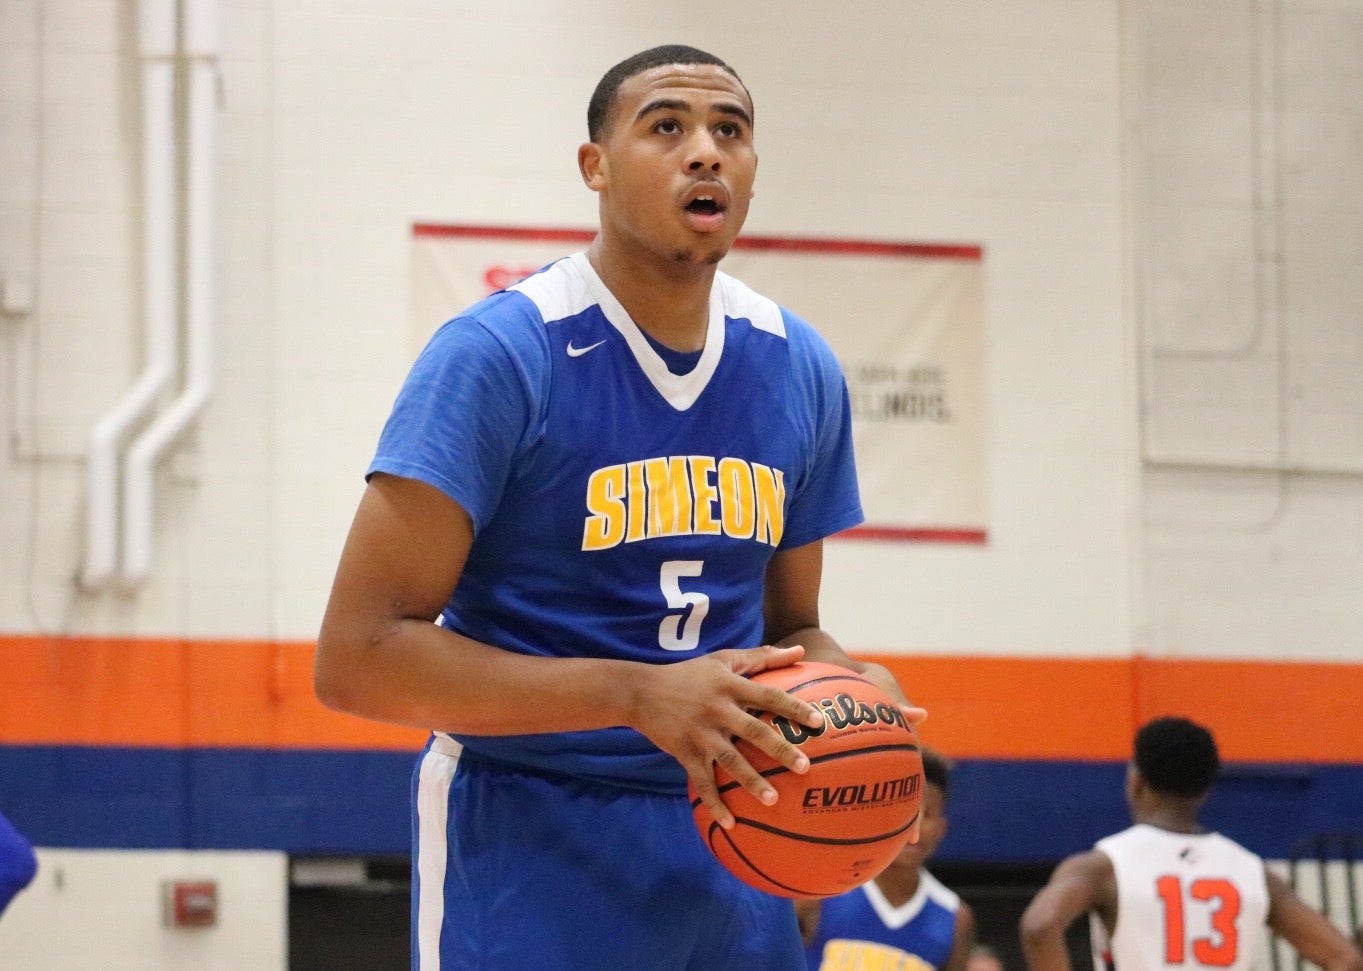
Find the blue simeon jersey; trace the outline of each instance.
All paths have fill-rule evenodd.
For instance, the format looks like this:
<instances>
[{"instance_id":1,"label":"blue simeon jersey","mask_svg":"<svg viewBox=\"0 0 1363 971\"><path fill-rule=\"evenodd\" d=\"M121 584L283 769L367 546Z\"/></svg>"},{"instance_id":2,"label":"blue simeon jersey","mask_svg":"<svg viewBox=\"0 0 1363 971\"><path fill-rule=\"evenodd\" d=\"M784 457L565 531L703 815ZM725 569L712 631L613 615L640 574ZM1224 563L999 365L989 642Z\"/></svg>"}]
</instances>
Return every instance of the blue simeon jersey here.
<instances>
[{"instance_id":1,"label":"blue simeon jersey","mask_svg":"<svg viewBox=\"0 0 1363 971\"><path fill-rule=\"evenodd\" d=\"M860 523L846 385L830 348L807 323L723 273L715 274L706 344L688 373L677 375L578 253L477 304L438 330L414 366L386 425L370 471L416 478L441 489L470 513L476 536L460 582L444 613L443 624L477 640L527 654L669 663L716 650L763 643L762 593L765 568L774 552L806 544ZM685 778L679 765L631 728L501 737L457 737L469 751L520 765L663 792L684 792Z\"/></svg>"},{"instance_id":2,"label":"blue simeon jersey","mask_svg":"<svg viewBox=\"0 0 1363 971\"><path fill-rule=\"evenodd\" d=\"M847 893L822 901L817 932L806 952L809 971L930 971L944 967L952 953L960 898L926 871L920 871L920 884L914 895L899 907L892 906L873 881Z\"/></svg>"}]
</instances>

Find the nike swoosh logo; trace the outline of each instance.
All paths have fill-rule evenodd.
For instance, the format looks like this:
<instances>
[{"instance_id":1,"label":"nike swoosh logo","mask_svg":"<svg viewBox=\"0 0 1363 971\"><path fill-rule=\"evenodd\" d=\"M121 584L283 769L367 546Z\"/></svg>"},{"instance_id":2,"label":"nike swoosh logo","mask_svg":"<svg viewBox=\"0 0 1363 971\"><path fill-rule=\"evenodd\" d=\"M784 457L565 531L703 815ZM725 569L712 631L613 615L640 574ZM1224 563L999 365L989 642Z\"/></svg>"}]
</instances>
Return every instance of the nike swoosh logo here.
<instances>
[{"instance_id":1,"label":"nike swoosh logo","mask_svg":"<svg viewBox=\"0 0 1363 971\"><path fill-rule=\"evenodd\" d=\"M593 344L583 347L575 347L570 340L566 349L568 356L572 358L580 357L605 343L604 339Z\"/></svg>"}]
</instances>

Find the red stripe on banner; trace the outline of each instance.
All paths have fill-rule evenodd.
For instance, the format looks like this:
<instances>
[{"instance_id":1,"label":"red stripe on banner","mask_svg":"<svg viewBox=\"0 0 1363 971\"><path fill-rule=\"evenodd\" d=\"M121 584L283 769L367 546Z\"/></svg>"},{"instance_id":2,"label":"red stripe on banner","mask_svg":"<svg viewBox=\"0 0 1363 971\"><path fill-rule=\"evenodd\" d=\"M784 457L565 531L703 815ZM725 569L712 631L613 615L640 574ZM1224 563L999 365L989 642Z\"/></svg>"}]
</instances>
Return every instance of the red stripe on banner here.
<instances>
[{"instance_id":1,"label":"red stripe on banner","mask_svg":"<svg viewBox=\"0 0 1363 971\"><path fill-rule=\"evenodd\" d=\"M842 239L747 236L737 238L733 248L743 250L763 250L793 252L831 253L847 255L877 255L901 257L911 257L978 262L982 260L983 251L980 245L964 244L894 242Z\"/></svg>"},{"instance_id":2,"label":"red stripe on banner","mask_svg":"<svg viewBox=\"0 0 1363 971\"><path fill-rule=\"evenodd\" d=\"M462 238L488 238L553 242L590 243L596 236L596 231L563 228L494 227L490 226L462 226L418 223L413 225L413 236L419 237Z\"/></svg>"},{"instance_id":3,"label":"red stripe on banner","mask_svg":"<svg viewBox=\"0 0 1363 971\"><path fill-rule=\"evenodd\" d=\"M1258 762L1363 763L1363 732L1359 732L1358 699L1363 697L1363 664L1294 663L1133 658L1084 659L911 655L859 652L855 656L883 663L893 671L913 701L929 709L923 740L957 758L1126 760L1135 728L1152 716L1183 713L1214 729L1226 760ZM0 637L0 744L370 750L416 750L424 743L426 732L332 713L317 701L312 689L313 644L304 642L200 642L134 639Z\"/></svg>"},{"instance_id":4,"label":"red stripe on banner","mask_svg":"<svg viewBox=\"0 0 1363 971\"><path fill-rule=\"evenodd\" d=\"M743 250L823 253L928 258L979 262L983 257L983 249L980 245L968 244L897 242L843 239L763 236L741 236L734 242L734 249ZM461 238L479 238L547 242L589 243L597 236L594 230L555 228L506 227L416 223L412 228L414 237Z\"/></svg>"},{"instance_id":5,"label":"red stripe on banner","mask_svg":"<svg viewBox=\"0 0 1363 971\"><path fill-rule=\"evenodd\" d=\"M876 540L970 544L982 545L987 543L988 535L986 530L971 528L886 527L874 526L858 526L835 534L832 539Z\"/></svg>"}]
</instances>

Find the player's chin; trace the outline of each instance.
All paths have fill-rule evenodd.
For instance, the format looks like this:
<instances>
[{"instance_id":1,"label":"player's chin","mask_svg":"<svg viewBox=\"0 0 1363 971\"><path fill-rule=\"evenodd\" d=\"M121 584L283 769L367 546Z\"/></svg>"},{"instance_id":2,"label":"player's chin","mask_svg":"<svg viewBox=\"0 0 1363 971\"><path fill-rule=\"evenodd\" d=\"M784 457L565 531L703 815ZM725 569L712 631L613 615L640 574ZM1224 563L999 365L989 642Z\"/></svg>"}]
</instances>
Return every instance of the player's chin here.
<instances>
[{"instance_id":1,"label":"player's chin","mask_svg":"<svg viewBox=\"0 0 1363 971\"><path fill-rule=\"evenodd\" d=\"M674 262L683 265L715 265L722 261L729 251L731 243L727 241L722 244L718 242L708 245L700 245L676 250L673 255Z\"/></svg>"}]
</instances>

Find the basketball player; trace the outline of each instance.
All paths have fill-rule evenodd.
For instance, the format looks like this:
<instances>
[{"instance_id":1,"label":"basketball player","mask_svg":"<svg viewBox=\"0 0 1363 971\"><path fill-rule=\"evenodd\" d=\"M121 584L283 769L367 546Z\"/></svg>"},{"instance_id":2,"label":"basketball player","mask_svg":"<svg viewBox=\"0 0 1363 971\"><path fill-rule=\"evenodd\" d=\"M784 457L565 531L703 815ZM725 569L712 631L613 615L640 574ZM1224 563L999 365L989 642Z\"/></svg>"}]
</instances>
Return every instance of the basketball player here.
<instances>
[{"instance_id":1,"label":"basketball player","mask_svg":"<svg viewBox=\"0 0 1363 971\"><path fill-rule=\"evenodd\" d=\"M807 771L807 759L752 713L763 709L815 727L822 719L815 707L743 676L809 657L856 669L901 701L910 720L921 720L885 668L851 661L818 623L823 538L860 522L845 381L832 352L807 323L716 269L746 220L757 165L750 94L731 66L698 49L670 45L637 54L605 73L589 103L588 141L577 152L581 178L598 195L600 230L591 246L474 305L439 329L413 367L380 438L320 630L315 679L320 699L340 711L435 730L414 777L414 968L792 968L804 961L792 903L745 887L710 856L695 829L685 792L688 776L717 822L733 827L714 782L717 764L743 782L741 797L772 803L776 792L737 751L733 739L744 738L794 772Z\"/></svg>"},{"instance_id":2,"label":"basketball player","mask_svg":"<svg viewBox=\"0 0 1363 971\"><path fill-rule=\"evenodd\" d=\"M32 881L37 869L36 856L30 843L4 815L0 813L0 914L6 909L14 897Z\"/></svg>"},{"instance_id":3,"label":"basketball player","mask_svg":"<svg viewBox=\"0 0 1363 971\"><path fill-rule=\"evenodd\" d=\"M798 901L796 907L805 941L808 971L872 971L876 969L902 969L906 971L937 969L964 971L976 940L972 909L923 867L946 834L950 763L937 752L922 749L925 786L918 843L907 845L881 874L863 886L831 899Z\"/></svg>"},{"instance_id":4,"label":"basketball player","mask_svg":"<svg viewBox=\"0 0 1363 971\"><path fill-rule=\"evenodd\" d=\"M1203 830L1197 816L1219 772L1219 754L1210 731L1184 718L1165 717L1148 722L1136 735L1134 757L1128 771L1126 791L1134 826L1097 842L1096 849L1064 859L1025 911L1021 923L1022 943L1030 968L1045 971L1070 968L1063 933L1076 918L1088 911L1095 968L1131 971L1160 968L1212 968L1244 971L1252 966L1263 944L1265 924L1292 944L1303 958L1329 971L1363 971L1363 957L1327 919L1306 905L1285 881L1267 869L1260 858L1220 834Z\"/></svg>"}]
</instances>

